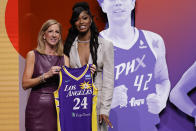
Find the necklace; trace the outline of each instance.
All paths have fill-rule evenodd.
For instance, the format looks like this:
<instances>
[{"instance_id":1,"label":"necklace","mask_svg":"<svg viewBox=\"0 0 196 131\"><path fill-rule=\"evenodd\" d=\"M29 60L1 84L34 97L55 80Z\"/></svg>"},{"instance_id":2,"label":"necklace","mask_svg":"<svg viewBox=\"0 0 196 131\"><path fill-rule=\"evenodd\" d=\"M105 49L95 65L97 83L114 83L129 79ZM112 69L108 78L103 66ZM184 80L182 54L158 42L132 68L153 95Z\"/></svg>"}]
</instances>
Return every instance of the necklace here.
<instances>
[{"instance_id":1,"label":"necklace","mask_svg":"<svg viewBox=\"0 0 196 131\"><path fill-rule=\"evenodd\" d=\"M82 41L78 39L78 41L77 39L78 43L89 43L90 41L90 39L85 41Z\"/></svg>"}]
</instances>

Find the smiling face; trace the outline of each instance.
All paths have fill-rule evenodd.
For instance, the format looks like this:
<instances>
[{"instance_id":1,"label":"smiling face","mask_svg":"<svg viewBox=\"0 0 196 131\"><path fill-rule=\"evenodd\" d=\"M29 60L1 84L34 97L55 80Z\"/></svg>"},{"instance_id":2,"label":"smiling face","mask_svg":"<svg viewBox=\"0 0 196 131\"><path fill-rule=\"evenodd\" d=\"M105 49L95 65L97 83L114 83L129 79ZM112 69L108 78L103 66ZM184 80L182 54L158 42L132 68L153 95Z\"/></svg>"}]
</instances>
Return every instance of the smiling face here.
<instances>
[{"instance_id":1,"label":"smiling face","mask_svg":"<svg viewBox=\"0 0 196 131\"><path fill-rule=\"evenodd\" d=\"M135 0L104 0L101 4L101 5L103 12L107 13L108 19L118 20L132 16L131 15L131 13L135 6Z\"/></svg>"},{"instance_id":2,"label":"smiling face","mask_svg":"<svg viewBox=\"0 0 196 131\"><path fill-rule=\"evenodd\" d=\"M48 44L50 46L56 46L61 38L60 29L58 24L54 24L50 26L45 32L43 36L44 41L45 39L45 44Z\"/></svg>"},{"instance_id":3,"label":"smiling face","mask_svg":"<svg viewBox=\"0 0 196 131\"><path fill-rule=\"evenodd\" d=\"M91 21L92 21L90 16L88 15L86 11L82 11L78 17L77 22L76 20L75 25L79 33L86 33L90 31Z\"/></svg>"}]
</instances>

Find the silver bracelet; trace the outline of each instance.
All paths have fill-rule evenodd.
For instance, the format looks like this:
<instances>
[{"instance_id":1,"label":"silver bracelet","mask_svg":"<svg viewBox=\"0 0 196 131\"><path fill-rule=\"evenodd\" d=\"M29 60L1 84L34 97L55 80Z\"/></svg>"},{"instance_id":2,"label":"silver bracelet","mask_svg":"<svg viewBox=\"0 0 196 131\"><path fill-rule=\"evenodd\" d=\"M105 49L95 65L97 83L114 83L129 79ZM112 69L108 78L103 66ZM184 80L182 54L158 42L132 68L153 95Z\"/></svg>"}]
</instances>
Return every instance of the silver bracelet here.
<instances>
[{"instance_id":1,"label":"silver bracelet","mask_svg":"<svg viewBox=\"0 0 196 131\"><path fill-rule=\"evenodd\" d=\"M42 83L46 82L46 81L44 77L44 72L40 77L40 83Z\"/></svg>"}]
</instances>

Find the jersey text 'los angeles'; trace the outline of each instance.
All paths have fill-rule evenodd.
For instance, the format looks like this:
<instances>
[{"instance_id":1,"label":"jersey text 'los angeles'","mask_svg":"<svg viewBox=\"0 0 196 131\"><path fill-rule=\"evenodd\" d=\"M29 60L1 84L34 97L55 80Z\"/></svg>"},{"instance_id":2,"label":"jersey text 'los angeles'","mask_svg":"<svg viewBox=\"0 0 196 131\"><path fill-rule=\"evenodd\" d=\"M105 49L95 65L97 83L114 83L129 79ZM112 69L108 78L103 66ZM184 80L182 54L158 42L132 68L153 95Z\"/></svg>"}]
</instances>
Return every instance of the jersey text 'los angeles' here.
<instances>
[{"instance_id":1,"label":"jersey text 'los angeles'","mask_svg":"<svg viewBox=\"0 0 196 131\"><path fill-rule=\"evenodd\" d=\"M54 93L55 101L57 112L57 117L58 131L97 131L97 116L96 112L97 88L96 90L93 84L92 77L90 69L90 65L86 65L80 68L69 68L65 66L63 66L60 72L60 81L58 89Z\"/></svg>"}]
</instances>

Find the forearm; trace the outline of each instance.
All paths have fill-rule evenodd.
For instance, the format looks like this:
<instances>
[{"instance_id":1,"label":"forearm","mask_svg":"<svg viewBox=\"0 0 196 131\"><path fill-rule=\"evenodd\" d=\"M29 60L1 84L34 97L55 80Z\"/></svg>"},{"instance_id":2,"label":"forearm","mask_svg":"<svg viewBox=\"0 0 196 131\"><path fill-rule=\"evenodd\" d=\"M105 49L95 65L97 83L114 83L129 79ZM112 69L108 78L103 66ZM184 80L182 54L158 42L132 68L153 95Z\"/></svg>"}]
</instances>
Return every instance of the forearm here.
<instances>
[{"instance_id":1,"label":"forearm","mask_svg":"<svg viewBox=\"0 0 196 131\"><path fill-rule=\"evenodd\" d=\"M180 109L187 114L191 116L192 116L192 112L196 107L196 106L192 101L188 95L189 92L195 88L196 82L195 80L196 76L196 63L194 63L183 75L182 77L176 85L172 90L170 94L170 101Z\"/></svg>"},{"instance_id":2,"label":"forearm","mask_svg":"<svg viewBox=\"0 0 196 131\"><path fill-rule=\"evenodd\" d=\"M111 107L113 94L114 86L114 78L113 69L112 67L109 71L105 69L103 73L103 80L102 87L101 92L102 90L101 97L101 103L100 101L101 106L100 110L100 114L104 114L108 116L109 114L110 109Z\"/></svg>"},{"instance_id":3,"label":"forearm","mask_svg":"<svg viewBox=\"0 0 196 131\"><path fill-rule=\"evenodd\" d=\"M106 43L104 48L103 61L103 78L102 89L101 102L101 106L100 113L102 114L109 115L109 112L111 107L113 94L114 86L114 59L113 44L111 43Z\"/></svg>"},{"instance_id":4,"label":"forearm","mask_svg":"<svg viewBox=\"0 0 196 131\"><path fill-rule=\"evenodd\" d=\"M159 96L162 96L160 97L167 101L169 95L170 89L170 82L167 78L165 81L164 79L161 83L157 83L156 86L156 91Z\"/></svg>"},{"instance_id":5,"label":"forearm","mask_svg":"<svg viewBox=\"0 0 196 131\"><path fill-rule=\"evenodd\" d=\"M196 106L192 101L188 95L188 91L189 92L193 89L194 89L196 84L195 80L196 76L196 61L183 75L182 77L176 85L172 90L170 94L170 101L175 105L182 111L192 117L196 119ZM195 121L195 125L196 127L196 123Z\"/></svg>"},{"instance_id":6,"label":"forearm","mask_svg":"<svg viewBox=\"0 0 196 131\"><path fill-rule=\"evenodd\" d=\"M100 108L100 114L104 114L108 116L109 116L110 108L111 110L112 99L113 93L113 89L103 89L106 87L103 87L102 91L101 100L100 105L101 103Z\"/></svg>"},{"instance_id":7,"label":"forearm","mask_svg":"<svg viewBox=\"0 0 196 131\"><path fill-rule=\"evenodd\" d=\"M38 77L29 79L27 78L23 78L22 85L22 86L24 90L35 87L36 86L40 84L45 82L46 77L47 76L43 74L39 76Z\"/></svg>"},{"instance_id":8,"label":"forearm","mask_svg":"<svg viewBox=\"0 0 196 131\"><path fill-rule=\"evenodd\" d=\"M192 112L196 107L196 105L195 105L187 94L187 93L180 89L176 86L171 92L170 95L170 101L182 111L190 116L195 117L193 116L192 116Z\"/></svg>"}]
</instances>

